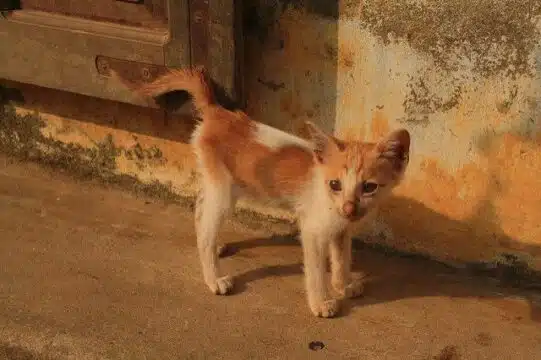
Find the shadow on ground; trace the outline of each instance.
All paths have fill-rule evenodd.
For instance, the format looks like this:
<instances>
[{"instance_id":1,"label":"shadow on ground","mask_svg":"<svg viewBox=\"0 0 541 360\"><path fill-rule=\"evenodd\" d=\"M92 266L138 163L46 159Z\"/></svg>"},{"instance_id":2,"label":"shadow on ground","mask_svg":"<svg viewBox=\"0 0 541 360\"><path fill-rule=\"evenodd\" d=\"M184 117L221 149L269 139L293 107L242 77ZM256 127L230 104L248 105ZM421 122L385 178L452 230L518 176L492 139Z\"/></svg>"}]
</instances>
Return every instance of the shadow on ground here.
<instances>
[{"instance_id":1,"label":"shadow on ground","mask_svg":"<svg viewBox=\"0 0 541 360\"><path fill-rule=\"evenodd\" d=\"M427 297L471 298L484 299L514 297L523 298L530 303L530 318L541 323L541 306L539 294L541 287L541 277L537 274L531 273L528 268L511 260L507 263L484 264L480 263L465 264L463 268L455 268L422 255L402 252L377 244L366 242L355 238L353 264L354 271L362 273L367 281L364 297L350 301L352 307L396 301L401 299ZM299 262L285 265L273 265L252 270L236 275L235 280L238 293L243 292L249 283L271 277L283 277L302 274L302 260L299 256ZM296 234L281 236L273 236L265 238L256 238L226 244L222 257L241 255L250 249L270 247L301 247ZM417 208L425 212L425 216L430 216L431 220L423 223L435 225L426 229L417 228L418 232L424 232L424 236L438 236L440 226L455 227L467 227L468 225L445 217L428 209L421 204L416 204ZM406 199L394 199L398 201L411 201Z\"/></svg>"},{"instance_id":2,"label":"shadow on ground","mask_svg":"<svg viewBox=\"0 0 541 360\"><path fill-rule=\"evenodd\" d=\"M0 345L0 359L11 360L54 360L54 358L47 355L40 354L34 351L27 349L23 347L3 342Z\"/></svg>"}]
</instances>

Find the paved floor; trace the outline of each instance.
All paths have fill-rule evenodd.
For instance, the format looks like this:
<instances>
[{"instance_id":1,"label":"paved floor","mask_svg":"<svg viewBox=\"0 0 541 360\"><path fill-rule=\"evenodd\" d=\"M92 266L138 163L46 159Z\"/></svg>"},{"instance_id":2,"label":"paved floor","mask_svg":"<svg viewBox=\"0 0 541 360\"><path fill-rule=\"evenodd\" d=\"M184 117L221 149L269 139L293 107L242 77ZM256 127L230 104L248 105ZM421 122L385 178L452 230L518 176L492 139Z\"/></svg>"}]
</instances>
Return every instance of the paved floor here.
<instances>
[{"instance_id":1,"label":"paved floor","mask_svg":"<svg viewBox=\"0 0 541 360\"><path fill-rule=\"evenodd\" d=\"M297 244L283 240L270 241L257 232L229 223L224 230L224 241L236 243L237 253L223 260L224 268L237 277L239 287L236 294L224 298L211 295L201 281L192 225L192 214L183 208L137 197L123 191L75 181L66 176L29 164L12 163L0 157L0 359L381 359L529 359L541 359L541 321L534 294L516 293L487 282L455 275L438 265L363 251L355 254L356 267L367 274L369 281L365 298L349 303L343 316L331 320L314 318L307 309L302 286L301 251ZM308 347L312 341L321 341L325 347L315 352Z\"/></svg>"}]
</instances>

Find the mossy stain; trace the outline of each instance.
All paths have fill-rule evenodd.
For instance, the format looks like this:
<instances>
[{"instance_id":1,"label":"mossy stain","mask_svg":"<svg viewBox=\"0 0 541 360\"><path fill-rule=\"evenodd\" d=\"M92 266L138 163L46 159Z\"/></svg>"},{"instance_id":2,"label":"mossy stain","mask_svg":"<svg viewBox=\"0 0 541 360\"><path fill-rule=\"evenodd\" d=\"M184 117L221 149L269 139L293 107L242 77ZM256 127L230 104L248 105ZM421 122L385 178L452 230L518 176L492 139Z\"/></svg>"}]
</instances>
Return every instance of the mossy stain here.
<instances>
[{"instance_id":1,"label":"mossy stain","mask_svg":"<svg viewBox=\"0 0 541 360\"><path fill-rule=\"evenodd\" d=\"M369 0L364 2L360 12L361 24L386 44L399 41L405 41L414 49L420 53L429 55L442 70L456 70L464 60L473 63L473 71L485 77L497 74L512 76L532 73L532 67L529 58L538 41L537 19L541 13L541 1L495 0L452 0L448 1L436 0L419 1L401 0L390 1L382 0Z\"/></svg>"}]
</instances>

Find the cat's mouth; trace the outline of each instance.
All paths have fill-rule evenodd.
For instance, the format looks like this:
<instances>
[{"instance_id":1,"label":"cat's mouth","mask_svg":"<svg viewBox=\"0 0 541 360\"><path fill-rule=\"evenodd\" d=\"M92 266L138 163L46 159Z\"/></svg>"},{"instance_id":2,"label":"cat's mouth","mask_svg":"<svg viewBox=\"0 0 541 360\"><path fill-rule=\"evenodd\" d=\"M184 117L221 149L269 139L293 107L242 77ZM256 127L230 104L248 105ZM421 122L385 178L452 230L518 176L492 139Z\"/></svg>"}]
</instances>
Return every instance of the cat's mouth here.
<instances>
[{"instance_id":1,"label":"cat's mouth","mask_svg":"<svg viewBox=\"0 0 541 360\"><path fill-rule=\"evenodd\" d=\"M361 213L363 214L357 214L347 215L345 216L348 221L353 222L361 220L365 215L365 213Z\"/></svg>"}]
</instances>

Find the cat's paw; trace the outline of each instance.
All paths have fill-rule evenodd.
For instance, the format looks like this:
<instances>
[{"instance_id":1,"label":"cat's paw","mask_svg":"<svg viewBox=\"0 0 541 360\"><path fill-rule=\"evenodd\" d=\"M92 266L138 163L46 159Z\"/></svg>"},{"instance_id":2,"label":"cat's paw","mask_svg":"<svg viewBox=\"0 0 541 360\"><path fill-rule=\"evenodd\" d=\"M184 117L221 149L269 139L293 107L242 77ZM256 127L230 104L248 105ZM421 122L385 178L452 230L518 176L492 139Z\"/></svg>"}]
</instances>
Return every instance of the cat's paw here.
<instances>
[{"instance_id":1,"label":"cat's paw","mask_svg":"<svg viewBox=\"0 0 541 360\"><path fill-rule=\"evenodd\" d=\"M330 299L318 303L312 304L310 307L313 314L318 317L329 318L335 317L338 313L340 309L340 305L338 300L334 299Z\"/></svg>"},{"instance_id":2,"label":"cat's paw","mask_svg":"<svg viewBox=\"0 0 541 360\"><path fill-rule=\"evenodd\" d=\"M217 295L225 295L231 292L234 283L232 277L228 276L225 276L218 278L214 281L206 283L212 292Z\"/></svg>"}]
</instances>

